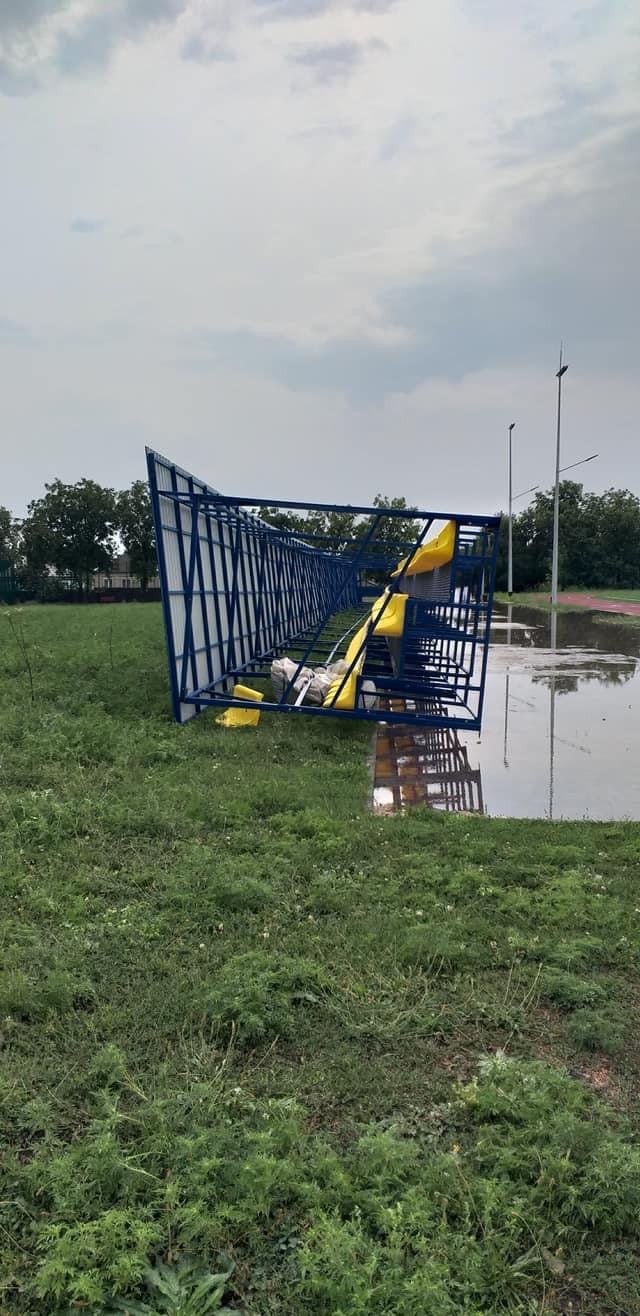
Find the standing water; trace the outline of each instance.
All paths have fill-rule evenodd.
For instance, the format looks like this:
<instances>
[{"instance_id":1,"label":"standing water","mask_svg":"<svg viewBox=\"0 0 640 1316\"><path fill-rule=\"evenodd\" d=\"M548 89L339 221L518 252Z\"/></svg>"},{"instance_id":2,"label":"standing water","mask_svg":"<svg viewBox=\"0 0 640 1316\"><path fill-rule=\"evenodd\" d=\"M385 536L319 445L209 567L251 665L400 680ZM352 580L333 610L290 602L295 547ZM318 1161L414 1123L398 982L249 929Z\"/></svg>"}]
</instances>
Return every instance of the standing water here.
<instances>
[{"instance_id":1,"label":"standing water","mask_svg":"<svg viewBox=\"0 0 640 1316\"><path fill-rule=\"evenodd\" d=\"M380 727L377 745L374 808L387 813L423 801L437 808L502 816L604 820L640 818L639 725L640 703L640 625L616 620L610 613L553 613L533 608L498 608L492 630L482 734L433 731L427 728Z\"/></svg>"}]
</instances>

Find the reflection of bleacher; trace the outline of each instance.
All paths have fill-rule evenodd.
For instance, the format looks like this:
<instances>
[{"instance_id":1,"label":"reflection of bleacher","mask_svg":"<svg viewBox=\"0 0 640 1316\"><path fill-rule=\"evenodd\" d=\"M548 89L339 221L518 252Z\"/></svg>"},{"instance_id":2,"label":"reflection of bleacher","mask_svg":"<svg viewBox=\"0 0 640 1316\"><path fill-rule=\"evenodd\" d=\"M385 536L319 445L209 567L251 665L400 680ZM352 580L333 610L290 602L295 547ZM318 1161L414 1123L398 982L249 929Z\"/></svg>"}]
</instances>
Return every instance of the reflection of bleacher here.
<instances>
[{"instance_id":1,"label":"reflection of bleacher","mask_svg":"<svg viewBox=\"0 0 640 1316\"><path fill-rule=\"evenodd\" d=\"M433 726L417 726L413 729L407 726L388 723L379 725L376 744L374 783L374 810L380 813L393 813L418 804L426 804L433 808L453 812L484 813L481 770L470 768L467 749L460 743L458 733L452 728Z\"/></svg>"}]
</instances>

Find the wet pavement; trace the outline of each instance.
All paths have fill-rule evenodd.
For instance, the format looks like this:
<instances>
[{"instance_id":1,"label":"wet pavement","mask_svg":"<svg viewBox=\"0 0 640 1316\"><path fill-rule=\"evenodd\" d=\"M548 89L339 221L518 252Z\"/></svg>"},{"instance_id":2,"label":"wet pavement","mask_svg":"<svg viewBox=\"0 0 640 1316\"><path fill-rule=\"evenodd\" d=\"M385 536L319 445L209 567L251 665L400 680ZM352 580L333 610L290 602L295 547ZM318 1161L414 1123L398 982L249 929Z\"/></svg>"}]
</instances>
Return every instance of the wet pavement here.
<instances>
[{"instance_id":1,"label":"wet pavement","mask_svg":"<svg viewBox=\"0 0 640 1316\"><path fill-rule=\"evenodd\" d=\"M640 819L640 627L596 612L556 614L532 608L496 608L492 630L482 734L384 725L379 730L376 751L374 807L378 812L393 812L416 803L427 803L438 809L503 816L605 820Z\"/></svg>"}]
</instances>

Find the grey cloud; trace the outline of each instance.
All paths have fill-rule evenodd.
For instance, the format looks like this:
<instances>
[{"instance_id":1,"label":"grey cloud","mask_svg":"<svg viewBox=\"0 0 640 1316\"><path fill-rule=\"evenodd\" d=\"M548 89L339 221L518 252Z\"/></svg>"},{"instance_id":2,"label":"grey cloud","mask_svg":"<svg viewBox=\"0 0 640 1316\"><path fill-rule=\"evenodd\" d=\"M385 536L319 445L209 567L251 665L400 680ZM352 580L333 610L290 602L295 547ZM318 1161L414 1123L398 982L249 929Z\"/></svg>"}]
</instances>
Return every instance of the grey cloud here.
<instances>
[{"instance_id":1,"label":"grey cloud","mask_svg":"<svg viewBox=\"0 0 640 1316\"><path fill-rule=\"evenodd\" d=\"M355 0L354 7L359 12L375 14L382 14L387 12L398 4L400 0Z\"/></svg>"},{"instance_id":2,"label":"grey cloud","mask_svg":"<svg viewBox=\"0 0 640 1316\"><path fill-rule=\"evenodd\" d=\"M143 224L133 224L122 230L119 236L122 240L136 242L145 239L144 246L148 249L153 249L167 245L176 246L182 245L184 240L182 234L174 229L161 229Z\"/></svg>"},{"instance_id":3,"label":"grey cloud","mask_svg":"<svg viewBox=\"0 0 640 1316\"><path fill-rule=\"evenodd\" d=\"M523 116L501 135L499 140L507 149L507 159L511 159L514 153L535 153L568 150L586 141L611 122L606 110L606 105L614 90L613 83L606 84L587 90L565 82L559 85L555 102L549 109L538 114Z\"/></svg>"},{"instance_id":4,"label":"grey cloud","mask_svg":"<svg viewBox=\"0 0 640 1316\"><path fill-rule=\"evenodd\" d=\"M527 365L552 367L559 337L568 338L571 359L584 368L637 367L640 332L640 277L636 257L636 235L640 221L638 194L630 194L629 179L640 178L640 133L634 133L602 155L598 176L578 195L556 194L530 208L510 246L475 254L468 262L443 268L414 283L389 288L379 302L383 320L403 331L404 341L388 345L355 338L334 339L314 349L282 337L261 334L251 330L203 335L192 354L200 368L204 362L273 378L291 390L336 390L362 401L379 402L386 394L409 391L430 378L458 379L474 371Z\"/></svg>"},{"instance_id":5,"label":"grey cloud","mask_svg":"<svg viewBox=\"0 0 640 1316\"><path fill-rule=\"evenodd\" d=\"M593 0L589 6L585 4L556 7L555 11L550 10L545 0L529 0L522 18L522 25L528 36L540 46L550 51L557 51L560 45L571 45L599 34L617 19L616 6L609 0ZM479 26L503 28L513 21L516 11L512 0L458 0L460 7L470 21Z\"/></svg>"},{"instance_id":6,"label":"grey cloud","mask_svg":"<svg viewBox=\"0 0 640 1316\"><path fill-rule=\"evenodd\" d=\"M54 0L2 0L0 7L0 31L13 35L22 33L37 25L43 18L54 12L59 12L69 7L70 0L65 3L54 3Z\"/></svg>"},{"instance_id":7,"label":"grey cloud","mask_svg":"<svg viewBox=\"0 0 640 1316\"><path fill-rule=\"evenodd\" d=\"M362 61L367 51L382 50L386 48L382 42L376 40L363 43L348 40L340 42L317 44L291 53L289 57L290 62L298 66L308 69L310 74L320 83L330 84L348 77Z\"/></svg>"},{"instance_id":8,"label":"grey cloud","mask_svg":"<svg viewBox=\"0 0 640 1316\"><path fill-rule=\"evenodd\" d=\"M37 89L38 85L37 79L31 71L23 67L19 62L15 62L0 54L0 93L8 97L16 97L29 95Z\"/></svg>"},{"instance_id":9,"label":"grey cloud","mask_svg":"<svg viewBox=\"0 0 640 1316\"><path fill-rule=\"evenodd\" d=\"M362 46L353 40L334 43L320 44L308 47L290 55L291 62L309 69L320 82L329 83L343 78L353 71L362 58L363 50Z\"/></svg>"},{"instance_id":10,"label":"grey cloud","mask_svg":"<svg viewBox=\"0 0 640 1316\"><path fill-rule=\"evenodd\" d=\"M181 54L183 58L205 64L234 62L235 58L234 52L225 47L221 47L214 41L209 40L205 32L195 32L186 39L181 48Z\"/></svg>"},{"instance_id":11,"label":"grey cloud","mask_svg":"<svg viewBox=\"0 0 640 1316\"><path fill-rule=\"evenodd\" d=\"M97 348L101 349L112 346L118 346L130 340L132 333L132 326L127 320L115 317L83 325L80 331L72 332L66 336L66 341L76 348L88 349Z\"/></svg>"},{"instance_id":12,"label":"grey cloud","mask_svg":"<svg viewBox=\"0 0 640 1316\"><path fill-rule=\"evenodd\" d=\"M188 0L125 0L121 6L113 5L112 0L106 8L89 12L78 26L61 36L56 53L56 63L61 71L68 74L79 73L92 68L106 68L117 45L129 37L139 37L149 25L174 19L185 9Z\"/></svg>"},{"instance_id":13,"label":"grey cloud","mask_svg":"<svg viewBox=\"0 0 640 1316\"><path fill-rule=\"evenodd\" d=\"M572 21L575 33L578 37L588 38L601 32L608 24L614 15L614 9L608 0L595 0L589 8L575 10L572 16Z\"/></svg>"},{"instance_id":14,"label":"grey cloud","mask_svg":"<svg viewBox=\"0 0 640 1316\"><path fill-rule=\"evenodd\" d=\"M59 36L53 60L59 71L66 74L80 73L85 70L105 68L118 44L127 39L140 37L150 25L175 20L186 8L189 0L94 0L92 7L74 24ZM33 72L22 65L15 44L15 39L36 31L44 18L71 8L70 3L62 4L57 0L0 0L0 34L4 34L7 44L0 56L0 88L7 94L25 94L36 89L38 84Z\"/></svg>"},{"instance_id":15,"label":"grey cloud","mask_svg":"<svg viewBox=\"0 0 640 1316\"><path fill-rule=\"evenodd\" d=\"M39 83L34 71L25 60L24 45L25 38L37 27L41 20L53 11L52 0L0 0L0 94L10 97L27 96L37 90ZM58 10L68 7L60 3Z\"/></svg>"},{"instance_id":16,"label":"grey cloud","mask_svg":"<svg viewBox=\"0 0 640 1316\"><path fill-rule=\"evenodd\" d=\"M168 246L182 246L184 240L181 234L174 230L164 230L158 232L149 234L149 240L145 244L145 249L152 250Z\"/></svg>"},{"instance_id":17,"label":"grey cloud","mask_svg":"<svg viewBox=\"0 0 640 1316\"><path fill-rule=\"evenodd\" d=\"M260 18L273 19L310 18L323 14L333 7L333 0L253 0L254 10Z\"/></svg>"},{"instance_id":18,"label":"grey cloud","mask_svg":"<svg viewBox=\"0 0 640 1316\"><path fill-rule=\"evenodd\" d=\"M253 0L254 11L259 18L265 20L275 20L315 18L332 10L348 8L357 13L383 14L395 6L398 0Z\"/></svg>"},{"instance_id":19,"label":"grey cloud","mask_svg":"<svg viewBox=\"0 0 640 1316\"><path fill-rule=\"evenodd\" d=\"M101 230L104 226L104 220L97 218L75 217L70 224L71 231L82 234L92 234Z\"/></svg>"},{"instance_id":20,"label":"grey cloud","mask_svg":"<svg viewBox=\"0 0 640 1316\"><path fill-rule=\"evenodd\" d=\"M56 52L55 60L60 71L69 74L81 72L87 69L101 69L107 66L120 33L119 23L113 11L100 14L89 14L77 29L66 33L60 38Z\"/></svg>"},{"instance_id":21,"label":"grey cloud","mask_svg":"<svg viewBox=\"0 0 640 1316\"><path fill-rule=\"evenodd\" d=\"M181 363L184 367L201 371L213 368L230 368L240 372L274 379L293 392L326 390L342 392L359 401L377 401L388 393L411 390L425 375L423 348L418 345L400 350L387 348L362 340L344 338L334 339L315 349L302 346L283 336L261 334L248 329L227 333L214 331L201 335L196 342L184 345L186 349Z\"/></svg>"},{"instance_id":22,"label":"grey cloud","mask_svg":"<svg viewBox=\"0 0 640 1316\"><path fill-rule=\"evenodd\" d=\"M177 17L187 8L188 0L124 0L124 15L130 22L145 25L159 21L169 21Z\"/></svg>"},{"instance_id":23,"label":"grey cloud","mask_svg":"<svg viewBox=\"0 0 640 1316\"><path fill-rule=\"evenodd\" d=\"M292 139L311 144L317 143L324 144L328 141L338 142L351 140L354 136L356 131L353 124L345 122L336 122L317 125L313 127L300 130L292 134Z\"/></svg>"},{"instance_id":24,"label":"grey cloud","mask_svg":"<svg viewBox=\"0 0 640 1316\"><path fill-rule=\"evenodd\" d=\"M138 39L149 26L174 20L188 8L189 0L95 0L83 16L59 36L52 62L61 74L70 75L106 68L119 44L128 39ZM9 95L26 95L38 89L37 69L25 68L13 43L15 38L36 30L43 19L64 9L71 10L70 0L61 5L60 0L0 0L0 33L10 42L3 50L0 46L0 92ZM254 13L264 19L311 18L340 7L341 0L253 0ZM229 62L235 58L232 52L200 31L187 38L181 52L184 58L204 63ZM348 55L338 50L330 72L329 57L323 62L321 52L317 58L318 76L327 81L342 77ZM396 0L351 0L351 9L357 12L380 13L390 8ZM308 62L313 65L312 52ZM306 62L303 54L300 62Z\"/></svg>"},{"instance_id":25,"label":"grey cloud","mask_svg":"<svg viewBox=\"0 0 640 1316\"><path fill-rule=\"evenodd\" d=\"M26 345L32 341L32 336L27 327L20 323L9 318L0 316L0 346L15 346Z\"/></svg>"},{"instance_id":26,"label":"grey cloud","mask_svg":"<svg viewBox=\"0 0 640 1316\"><path fill-rule=\"evenodd\" d=\"M380 155L383 160L389 160L401 154L405 150L412 145L415 139L418 122L414 116L404 116L393 123L389 128L382 142L380 149Z\"/></svg>"}]
</instances>

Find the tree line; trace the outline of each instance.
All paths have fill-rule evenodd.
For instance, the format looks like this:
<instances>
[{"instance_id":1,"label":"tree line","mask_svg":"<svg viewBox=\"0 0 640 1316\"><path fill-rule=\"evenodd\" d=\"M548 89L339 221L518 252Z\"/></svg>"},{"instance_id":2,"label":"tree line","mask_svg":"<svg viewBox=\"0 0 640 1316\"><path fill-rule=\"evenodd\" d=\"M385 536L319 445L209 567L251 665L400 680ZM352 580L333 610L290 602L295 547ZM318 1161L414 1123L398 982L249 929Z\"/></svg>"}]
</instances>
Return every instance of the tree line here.
<instances>
[{"instance_id":1,"label":"tree line","mask_svg":"<svg viewBox=\"0 0 640 1316\"><path fill-rule=\"evenodd\" d=\"M42 596L58 578L67 582L82 595L90 590L94 573L109 573L119 552L123 549L129 554L131 574L139 578L143 591L157 571L156 549L150 500L146 483L136 480L129 489L117 492L86 478L69 485L58 479L45 486L44 496L30 503L24 520L15 519L6 508L0 506L0 566L12 569L19 588Z\"/></svg>"},{"instance_id":2,"label":"tree line","mask_svg":"<svg viewBox=\"0 0 640 1316\"><path fill-rule=\"evenodd\" d=\"M45 496L30 503L24 520L14 519L8 509L0 506L0 568L11 568L19 587L44 598L63 579L82 595L89 592L95 573L110 573L116 556L123 549L129 554L131 575L138 578L144 591L158 570L151 505L147 484L136 480L128 490L118 492L87 479L69 485L58 479L45 486ZM338 552L363 539L369 522L351 512L308 512L305 516L273 507L259 511L261 518L277 528L296 534L314 546ZM408 517L381 518L370 555L382 559L402 554L415 537L415 523ZM377 495L373 505L380 509L409 510L404 498L393 498Z\"/></svg>"},{"instance_id":3,"label":"tree line","mask_svg":"<svg viewBox=\"0 0 640 1316\"><path fill-rule=\"evenodd\" d=\"M57 480L45 486L44 496L30 503L26 517L20 521L0 505L0 568L12 568L20 588L42 595L57 577L70 582L81 594L89 590L95 572L109 573L122 547L129 554L131 574L139 579L144 590L157 571L156 549L149 493L145 481L134 481L130 488L119 492L84 478L73 485ZM566 480L560 484L560 548L559 573L561 585L591 588L640 588L640 499L628 490L610 489L601 494L586 493L581 484ZM538 492L528 506L513 519L514 588L517 592L546 588L550 579L553 526L553 491ZM263 519L318 546L338 552L364 536L369 522L350 512L310 512L306 514L269 507L259 513ZM376 495L375 507L407 512L407 517L381 518L373 552L382 559L402 556L417 533L406 499ZM507 524L503 513L497 568L497 588L507 588Z\"/></svg>"},{"instance_id":4,"label":"tree line","mask_svg":"<svg viewBox=\"0 0 640 1316\"><path fill-rule=\"evenodd\" d=\"M352 511L327 511L311 510L303 514L287 509L272 508L260 509L259 515L275 527L293 534L315 547L338 553L362 544L371 575L386 575L389 563L405 555L416 539L419 524L411 515L412 510L404 497L390 497L379 494L374 497L373 506L381 511L407 512L407 516L382 516L368 544L363 543L371 527L372 520L370 516L363 517ZM379 562L381 571L374 570Z\"/></svg>"},{"instance_id":5,"label":"tree line","mask_svg":"<svg viewBox=\"0 0 640 1316\"><path fill-rule=\"evenodd\" d=\"M601 494L585 493L583 485L565 479L560 485L559 580L561 587L640 589L640 499L628 490L609 489ZM549 585L551 573L554 498L553 490L537 493L531 503L513 520L513 570L515 591L543 589ZM507 587L507 555L508 549L507 518L503 516L497 567L497 588L504 591Z\"/></svg>"}]
</instances>

